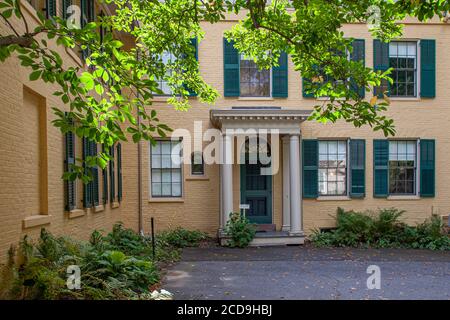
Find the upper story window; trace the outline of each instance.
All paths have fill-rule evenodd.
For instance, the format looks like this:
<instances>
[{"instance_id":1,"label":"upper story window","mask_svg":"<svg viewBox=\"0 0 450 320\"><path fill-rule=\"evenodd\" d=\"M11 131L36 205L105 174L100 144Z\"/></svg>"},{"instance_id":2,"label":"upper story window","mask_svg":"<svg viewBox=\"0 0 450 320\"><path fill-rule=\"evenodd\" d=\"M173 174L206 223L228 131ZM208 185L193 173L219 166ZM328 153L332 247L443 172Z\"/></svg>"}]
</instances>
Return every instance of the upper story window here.
<instances>
[{"instance_id":1,"label":"upper story window","mask_svg":"<svg viewBox=\"0 0 450 320\"><path fill-rule=\"evenodd\" d=\"M151 147L151 191L152 197L182 197L182 186L181 179L182 175L181 168L181 147L180 145L181 141L159 140L156 145Z\"/></svg>"},{"instance_id":2,"label":"upper story window","mask_svg":"<svg viewBox=\"0 0 450 320\"><path fill-rule=\"evenodd\" d=\"M391 96L398 97L417 97L417 42L413 41L396 41L389 44L389 65L393 70L391 76L393 80L393 84L391 85L390 92Z\"/></svg>"},{"instance_id":3,"label":"upper story window","mask_svg":"<svg viewBox=\"0 0 450 320\"><path fill-rule=\"evenodd\" d=\"M328 196L343 195L347 194L347 140L338 140L336 141L319 141L319 172L318 177L319 181L319 195Z\"/></svg>"},{"instance_id":4,"label":"upper story window","mask_svg":"<svg viewBox=\"0 0 450 320\"><path fill-rule=\"evenodd\" d=\"M416 194L416 186L417 154L417 141L413 140L414 141L389 141L389 193L395 195L412 195Z\"/></svg>"},{"instance_id":5,"label":"upper story window","mask_svg":"<svg viewBox=\"0 0 450 320\"><path fill-rule=\"evenodd\" d=\"M240 56L240 95L246 97L270 97L271 71L272 70L266 69L259 70L258 65L251 59L247 59L242 53Z\"/></svg>"},{"instance_id":6,"label":"upper story window","mask_svg":"<svg viewBox=\"0 0 450 320\"><path fill-rule=\"evenodd\" d=\"M167 77L169 77L172 75L172 71L168 68L166 71L166 76L162 78L158 79L155 80L158 84L158 88L164 93L161 94L166 95L171 95L172 91L167 80ZM161 57L163 64L166 65L173 63L176 59L174 55L172 53L168 52L164 52Z\"/></svg>"}]
</instances>

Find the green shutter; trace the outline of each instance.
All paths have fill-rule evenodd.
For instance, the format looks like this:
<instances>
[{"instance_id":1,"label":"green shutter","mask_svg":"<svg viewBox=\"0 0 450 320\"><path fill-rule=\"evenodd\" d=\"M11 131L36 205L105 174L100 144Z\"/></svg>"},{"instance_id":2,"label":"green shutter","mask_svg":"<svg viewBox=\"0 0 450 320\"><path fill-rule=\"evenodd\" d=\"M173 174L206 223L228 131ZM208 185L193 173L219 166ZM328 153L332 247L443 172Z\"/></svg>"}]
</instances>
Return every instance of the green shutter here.
<instances>
[{"instance_id":1,"label":"green shutter","mask_svg":"<svg viewBox=\"0 0 450 320\"><path fill-rule=\"evenodd\" d=\"M72 5L72 0L63 0L62 3L62 18L66 20L69 16L69 13L67 12L68 8Z\"/></svg>"},{"instance_id":2,"label":"green shutter","mask_svg":"<svg viewBox=\"0 0 450 320\"><path fill-rule=\"evenodd\" d=\"M304 198L318 198L318 140L302 140L302 146L303 180L303 194Z\"/></svg>"},{"instance_id":3,"label":"green shutter","mask_svg":"<svg viewBox=\"0 0 450 320\"><path fill-rule=\"evenodd\" d=\"M83 205L86 209L92 207L92 181L91 181L87 183L83 183ZM85 161L90 154L91 154L90 141L85 137L83 137L83 151L82 155L83 161L84 173L85 175L89 175L89 169L86 164Z\"/></svg>"},{"instance_id":4,"label":"green shutter","mask_svg":"<svg viewBox=\"0 0 450 320\"><path fill-rule=\"evenodd\" d=\"M67 132L65 135L65 172L71 172L72 170L71 165L75 164L75 136L73 132ZM76 208L76 190L75 181L70 181L66 180L65 183L66 194L65 197L65 207L67 211L70 211Z\"/></svg>"},{"instance_id":5,"label":"green shutter","mask_svg":"<svg viewBox=\"0 0 450 320\"><path fill-rule=\"evenodd\" d=\"M279 98L288 98L288 55L283 51L280 55L278 62L279 65L272 68L272 96Z\"/></svg>"},{"instance_id":6,"label":"green shutter","mask_svg":"<svg viewBox=\"0 0 450 320\"><path fill-rule=\"evenodd\" d=\"M239 54L238 50L234 47L233 42L228 42L228 40L224 38L223 41L223 48L224 56L223 54L224 64L224 97L239 97L240 93L240 85L239 58Z\"/></svg>"},{"instance_id":7,"label":"green shutter","mask_svg":"<svg viewBox=\"0 0 450 320\"><path fill-rule=\"evenodd\" d=\"M103 192L102 196L103 204L106 204L108 201L108 188L107 177L108 171L106 166L105 169L102 170L103 186ZM102 153L106 153L106 149L104 145L102 145Z\"/></svg>"},{"instance_id":8,"label":"green shutter","mask_svg":"<svg viewBox=\"0 0 450 320\"><path fill-rule=\"evenodd\" d=\"M373 143L374 169L374 197L388 197L388 175L389 153L389 140L374 140Z\"/></svg>"},{"instance_id":9,"label":"green shutter","mask_svg":"<svg viewBox=\"0 0 450 320\"><path fill-rule=\"evenodd\" d=\"M436 94L436 40L420 40L421 52L421 81L420 96L427 98L435 98Z\"/></svg>"},{"instance_id":10,"label":"green shutter","mask_svg":"<svg viewBox=\"0 0 450 320\"><path fill-rule=\"evenodd\" d=\"M365 140L356 139L354 140L350 140L350 196L353 198L360 198L365 196Z\"/></svg>"},{"instance_id":11,"label":"green shutter","mask_svg":"<svg viewBox=\"0 0 450 320\"><path fill-rule=\"evenodd\" d=\"M351 60L355 62L361 62L365 67L365 40L363 39L354 39L352 43L352 46L353 50L351 54ZM358 93L361 98L365 98L365 87L363 86L357 86L354 81L355 80L351 79L350 82L351 89L357 93Z\"/></svg>"},{"instance_id":12,"label":"green shutter","mask_svg":"<svg viewBox=\"0 0 450 320\"><path fill-rule=\"evenodd\" d=\"M110 185L110 200L112 204L115 200L115 171L114 160L115 162L114 153L114 146L111 146L109 150L110 160L109 165Z\"/></svg>"},{"instance_id":13,"label":"green shutter","mask_svg":"<svg viewBox=\"0 0 450 320\"><path fill-rule=\"evenodd\" d=\"M46 0L45 5L46 3L46 15L48 19L52 18L55 16L57 16L56 9L56 0Z\"/></svg>"},{"instance_id":14,"label":"green shutter","mask_svg":"<svg viewBox=\"0 0 450 320\"><path fill-rule=\"evenodd\" d=\"M189 40L194 49L194 52L195 58L198 62L198 40L197 38L193 38ZM189 88L187 86L186 88L188 91L190 96L197 96L197 93Z\"/></svg>"},{"instance_id":15,"label":"green shutter","mask_svg":"<svg viewBox=\"0 0 450 320\"><path fill-rule=\"evenodd\" d=\"M95 206L99 206L99 173L98 166L92 167L92 171L93 179L91 183L92 185L92 201ZM95 141L91 141L90 143L91 151L91 156L97 156L97 145Z\"/></svg>"},{"instance_id":16,"label":"green shutter","mask_svg":"<svg viewBox=\"0 0 450 320\"><path fill-rule=\"evenodd\" d=\"M384 72L389 69L389 43L386 43L379 40L374 40L373 44L374 62L374 71L380 71ZM383 89L379 87L375 87L375 93L378 97L383 98ZM389 84L385 82L384 86L388 86L386 87L389 88ZM389 90L386 94L389 95Z\"/></svg>"},{"instance_id":17,"label":"green shutter","mask_svg":"<svg viewBox=\"0 0 450 320\"><path fill-rule=\"evenodd\" d=\"M420 197L435 197L435 140L420 140Z\"/></svg>"},{"instance_id":18,"label":"green shutter","mask_svg":"<svg viewBox=\"0 0 450 320\"><path fill-rule=\"evenodd\" d=\"M117 183L118 193L118 201L121 202L122 198L122 168L121 163L122 165L121 149L121 145L122 144L118 143L117 148L117 169L118 179Z\"/></svg>"},{"instance_id":19,"label":"green shutter","mask_svg":"<svg viewBox=\"0 0 450 320\"><path fill-rule=\"evenodd\" d=\"M88 21L88 0L80 0L81 10L80 23L82 29L87 23Z\"/></svg>"}]
</instances>

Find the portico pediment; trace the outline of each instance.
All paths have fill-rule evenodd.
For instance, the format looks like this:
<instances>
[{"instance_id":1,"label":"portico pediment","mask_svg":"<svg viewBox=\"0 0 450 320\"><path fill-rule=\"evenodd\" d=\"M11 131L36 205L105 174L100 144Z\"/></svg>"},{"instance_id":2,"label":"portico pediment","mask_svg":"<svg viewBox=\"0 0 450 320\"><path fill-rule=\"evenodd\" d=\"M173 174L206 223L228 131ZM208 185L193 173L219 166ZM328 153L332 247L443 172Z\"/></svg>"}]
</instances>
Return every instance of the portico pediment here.
<instances>
[{"instance_id":1,"label":"portico pediment","mask_svg":"<svg viewBox=\"0 0 450 320\"><path fill-rule=\"evenodd\" d=\"M300 124L308 118L311 113L311 110L285 109L278 107L231 107L233 108L221 109L214 109L210 111L210 117L211 121L215 127L219 128L223 131L230 129L236 130L241 129L245 130L252 129L278 130L280 134L300 134Z\"/></svg>"}]
</instances>

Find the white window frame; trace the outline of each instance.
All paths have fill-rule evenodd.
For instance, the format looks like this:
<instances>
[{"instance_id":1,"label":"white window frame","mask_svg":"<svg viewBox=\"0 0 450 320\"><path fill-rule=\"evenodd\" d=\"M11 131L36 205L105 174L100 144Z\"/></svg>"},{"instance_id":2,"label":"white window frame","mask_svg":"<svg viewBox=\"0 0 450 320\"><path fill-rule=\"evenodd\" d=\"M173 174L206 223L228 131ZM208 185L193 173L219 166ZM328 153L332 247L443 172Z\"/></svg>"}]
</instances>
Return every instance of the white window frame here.
<instances>
[{"instance_id":1,"label":"white window frame","mask_svg":"<svg viewBox=\"0 0 450 320\"><path fill-rule=\"evenodd\" d=\"M155 196L153 195L152 184L152 145L150 141L149 144L149 180L148 178L149 184L149 200L159 200L163 201L169 199L183 199L184 197L184 172L183 149L183 139L179 138L179 142L181 145L180 154L180 158L181 162L180 165L180 195L178 196L174 196L172 195L168 196L158 195L160 196ZM157 139L158 142L167 141L171 142L173 140L169 139ZM172 180L171 183L173 183Z\"/></svg>"},{"instance_id":2,"label":"white window frame","mask_svg":"<svg viewBox=\"0 0 450 320\"><path fill-rule=\"evenodd\" d=\"M421 75L421 46L420 39L416 39L410 38L412 39L397 39L390 42L415 42L416 44L416 74L415 89L416 95L414 96L392 96L388 97L392 100L419 100L421 95L420 89L421 81L420 83ZM390 60L390 55L389 58Z\"/></svg>"},{"instance_id":3,"label":"white window frame","mask_svg":"<svg viewBox=\"0 0 450 320\"><path fill-rule=\"evenodd\" d=\"M320 156L320 145L319 147L320 142L324 142L337 141L335 142L345 141L346 147L346 158L345 156L346 162L346 173L345 177L346 181L345 182L346 190L345 194L337 194L333 195L329 194L321 194L319 188L318 189L318 199L337 199L341 197L348 198L349 198L350 192L350 168L349 164L350 156L350 139L348 138L320 138L322 139L318 139L318 156ZM319 172L320 169L320 161L319 159L318 168L317 166ZM318 175L317 182L319 186L319 173Z\"/></svg>"},{"instance_id":4,"label":"white window frame","mask_svg":"<svg viewBox=\"0 0 450 320\"><path fill-rule=\"evenodd\" d=\"M409 138L411 139L406 138L402 139L389 139L389 143L393 142L404 141L415 141L416 143L415 176L415 192L410 194L398 194L390 193L390 181L389 176L390 166L389 161L390 163L390 153L389 151L388 164L388 198L398 198L419 197L420 195L420 178L421 180L420 171L420 166L421 162L420 155L421 150L420 149L420 138Z\"/></svg>"},{"instance_id":5,"label":"white window frame","mask_svg":"<svg viewBox=\"0 0 450 320\"><path fill-rule=\"evenodd\" d=\"M272 87L273 75L272 68L273 70L272 66L269 70L269 95L267 96L251 96L239 94L239 98L250 99L263 99L272 98L273 96ZM244 55L239 53L239 89L241 86L241 60L244 56L245 59ZM250 60L254 62L252 59L247 59L245 60Z\"/></svg>"}]
</instances>

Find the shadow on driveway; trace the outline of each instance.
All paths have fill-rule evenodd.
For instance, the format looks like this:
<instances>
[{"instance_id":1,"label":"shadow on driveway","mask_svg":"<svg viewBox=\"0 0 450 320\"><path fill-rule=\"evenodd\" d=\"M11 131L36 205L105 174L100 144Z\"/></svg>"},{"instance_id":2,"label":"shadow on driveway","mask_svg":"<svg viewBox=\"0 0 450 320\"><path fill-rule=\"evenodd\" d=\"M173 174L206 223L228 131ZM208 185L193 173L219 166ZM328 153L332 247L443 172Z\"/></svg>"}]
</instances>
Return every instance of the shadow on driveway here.
<instances>
[{"instance_id":1,"label":"shadow on driveway","mask_svg":"<svg viewBox=\"0 0 450 320\"><path fill-rule=\"evenodd\" d=\"M450 300L450 252L441 252L420 250L374 249L320 249L307 246L295 247L284 246L238 249L216 247L210 248L189 248L184 250L181 261L169 269L163 281L163 287L173 293L176 299L441 299ZM371 274L367 273L367 268L372 265L379 266L381 274L381 288L368 290L367 281Z\"/></svg>"}]
</instances>

